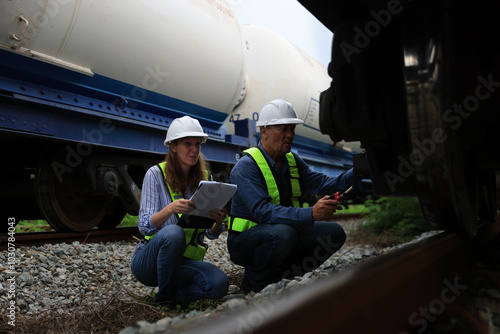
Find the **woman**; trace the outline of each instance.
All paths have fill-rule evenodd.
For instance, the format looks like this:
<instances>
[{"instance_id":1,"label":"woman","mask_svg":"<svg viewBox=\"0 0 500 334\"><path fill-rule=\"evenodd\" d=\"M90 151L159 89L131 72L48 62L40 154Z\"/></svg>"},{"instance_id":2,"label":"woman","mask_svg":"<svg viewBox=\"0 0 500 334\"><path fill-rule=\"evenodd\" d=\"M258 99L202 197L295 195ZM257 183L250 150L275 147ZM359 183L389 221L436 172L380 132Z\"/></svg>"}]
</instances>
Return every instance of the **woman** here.
<instances>
[{"instance_id":1,"label":"woman","mask_svg":"<svg viewBox=\"0 0 500 334\"><path fill-rule=\"evenodd\" d=\"M208 138L197 120L190 117L185 116L174 120L168 130L164 145L170 146L165 162L150 168L145 175L142 190L138 224L139 231L146 236L144 241L139 243L132 258L131 269L134 276L142 283L149 286L158 286L159 290L155 297L155 302L160 303L170 302L179 303L184 306L193 301L204 298L213 299L221 298L227 294L228 279L225 273L215 266L203 260L206 249L203 243L204 234L211 239L217 238L222 230L222 223L226 216L225 212L214 208L209 214L215 222L210 229L184 229L177 224L180 215L189 213L196 208L196 203L188 199L192 196L200 181L207 178L206 166L203 158L200 154L200 146Z\"/></svg>"}]
</instances>

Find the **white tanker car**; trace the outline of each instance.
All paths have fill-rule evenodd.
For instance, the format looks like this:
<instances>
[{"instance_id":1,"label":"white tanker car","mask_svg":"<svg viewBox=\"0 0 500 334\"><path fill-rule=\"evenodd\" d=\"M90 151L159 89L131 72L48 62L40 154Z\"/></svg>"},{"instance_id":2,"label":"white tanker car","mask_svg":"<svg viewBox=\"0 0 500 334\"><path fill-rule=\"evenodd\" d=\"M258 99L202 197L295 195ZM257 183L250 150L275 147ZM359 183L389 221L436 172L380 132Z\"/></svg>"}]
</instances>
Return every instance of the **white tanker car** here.
<instances>
[{"instance_id":1,"label":"white tanker car","mask_svg":"<svg viewBox=\"0 0 500 334\"><path fill-rule=\"evenodd\" d=\"M187 114L198 119L210 137L202 151L223 180L244 149L256 143L254 123L263 104L277 97L292 102L305 125L297 128L296 149L316 168L334 175L352 166L351 154L333 144L319 129L319 93L331 84L326 68L273 32L262 28L240 25L231 9L225 2L216 0L166 1L162 0L122 1L15 0L0 2L0 139L2 158L3 190L1 196L3 216L19 219L44 218L56 229L82 231L98 226L104 228L116 226L126 212L137 213L143 175L149 166L161 160L166 151L162 143L170 122L177 117Z\"/></svg>"}]
</instances>

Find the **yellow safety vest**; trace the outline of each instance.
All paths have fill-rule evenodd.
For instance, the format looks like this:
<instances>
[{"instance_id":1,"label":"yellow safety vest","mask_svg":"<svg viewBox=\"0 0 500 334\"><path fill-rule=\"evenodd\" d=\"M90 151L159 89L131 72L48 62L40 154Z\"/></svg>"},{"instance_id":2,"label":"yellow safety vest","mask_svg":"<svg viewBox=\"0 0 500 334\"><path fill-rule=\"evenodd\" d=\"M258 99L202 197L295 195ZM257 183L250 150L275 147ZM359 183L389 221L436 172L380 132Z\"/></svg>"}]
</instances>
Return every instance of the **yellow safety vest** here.
<instances>
[{"instance_id":1,"label":"yellow safety vest","mask_svg":"<svg viewBox=\"0 0 500 334\"><path fill-rule=\"evenodd\" d=\"M271 197L271 203L274 204L280 205L280 196L277 184L270 167L260 148L255 147L245 150L244 152L249 154L255 160L263 175L267 186L268 192ZM285 155L288 161L290 174L290 180L292 195L291 200L294 207L300 207L299 198L301 196L301 192L299 180L299 173L294 155L290 152ZM254 221L244 218L230 216L229 219L229 230L232 231L243 232L252 227L258 225Z\"/></svg>"},{"instance_id":2,"label":"yellow safety vest","mask_svg":"<svg viewBox=\"0 0 500 334\"><path fill-rule=\"evenodd\" d=\"M207 250L206 246L200 245L199 242L199 235L204 232L204 229L190 228L183 228L186 238L186 249L183 255L187 258L195 260L203 260ZM165 182L172 200L173 201L183 198L182 193L173 192L169 184ZM166 162L159 163L159 166L163 174L163 178L165 181L165 173ZM154 235L150 236L146 236L145 239L150 240ZM182 214L181 214L178 215L179 219Z\"/></svg>"}]
</instances>

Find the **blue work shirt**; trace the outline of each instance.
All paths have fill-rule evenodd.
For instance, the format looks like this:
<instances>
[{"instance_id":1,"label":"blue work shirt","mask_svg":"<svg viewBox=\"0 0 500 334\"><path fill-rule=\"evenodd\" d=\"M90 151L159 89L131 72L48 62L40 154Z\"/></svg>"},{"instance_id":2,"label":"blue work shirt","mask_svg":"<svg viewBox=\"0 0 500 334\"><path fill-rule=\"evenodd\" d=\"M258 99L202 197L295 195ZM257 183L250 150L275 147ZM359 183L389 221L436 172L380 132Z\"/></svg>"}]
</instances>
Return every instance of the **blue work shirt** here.
<instances>
[{"instance_id":1,"label":"blue work shirt","mask_svg":"<svg viewBox=\"0 0 500 334\"><path fill-rule=\"evenodd\" d=\"M280 173L277 165L259 143L259 147L262 151L272 170L280 193L281 205L271 204L271 197L268 193L267 187L259 167L250 155L243 156L234 166L230 175L231 183L238 186L237 190L232 199L231 210L231 216L249 219L259 224L267 224L271 223L292 225L298 229L302 229L313 224L312 207L299 208L293 207L290 200L291 194L290 178L288 162L285 156L282 156L282 169ZM329 195L338 191L343 191L360 181L351 169L335 177L331 177L311 169L303 159L295 155L300 178L301 193L324 195Z\"/></svg>"}]
</instances>

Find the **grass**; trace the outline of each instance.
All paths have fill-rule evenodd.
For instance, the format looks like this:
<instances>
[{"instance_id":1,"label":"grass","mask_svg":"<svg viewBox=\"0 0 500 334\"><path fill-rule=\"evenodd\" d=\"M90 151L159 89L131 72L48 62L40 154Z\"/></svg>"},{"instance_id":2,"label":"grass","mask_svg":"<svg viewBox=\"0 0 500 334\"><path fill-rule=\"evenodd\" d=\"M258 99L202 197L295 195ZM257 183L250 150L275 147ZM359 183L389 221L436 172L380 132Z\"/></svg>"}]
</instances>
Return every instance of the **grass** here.
<instances>
[{"instance_id":1,"label":"grass","mask_svg":"<svg viewBox=\"0 0 500 334\"><path fill-rule=\"evenodd\" d=\"M351 241L355 243L366 244L382 247L391 246L409 241L424 232L431 230L430 226L425 220L422 214L419 202L416 197L387 197L367 202L367 219L358 229L351 232L350 237Z\"/></svg>"},{"instance_id":2,"label":"grass","mask_svg":"<svg viewBox=\"0 0 500 334\"><path fill-rule=\"evenodd\" d=\"M55 231L54 230L45 220L23 220L18 223L15 228L15 233L41 232L51 231Z\"/></svg>"},{"instance_id":3,"label":"grass","mask_svg":"<svg viewBox=\"0 0 500 334\"><path fill-rule=\"evenodd\" d=\"M41 232L51 231L55 231L47 222L46 220L22 220L17 224L15 229L15 233ZM122 221L117 227L124 227L137 226L138 217L126 214Z\"/></svg>"},{"instance_id":4,"label":"grass","mask_svg":"<svg viewBox=\"0 0 500 334\"><path fill-rule=\"evenodd\" d=\"M346 203L341 211L336 212L342 214L357 214L359 213L364 214L368 214L370 209L369 210L369 205L363 204L352 204Z\"/></svg>"},{"instance_id":5,"label":"grass","mask_svg":"<svg viewBox=\"0 0 500 334\"><path fill-rule=\"evenodd\" d=\"M126 227L137 226L138 216L134 216L127 214L126 214L122 221L118 226L119 227Z\"/></svg>"}]
</instances>

